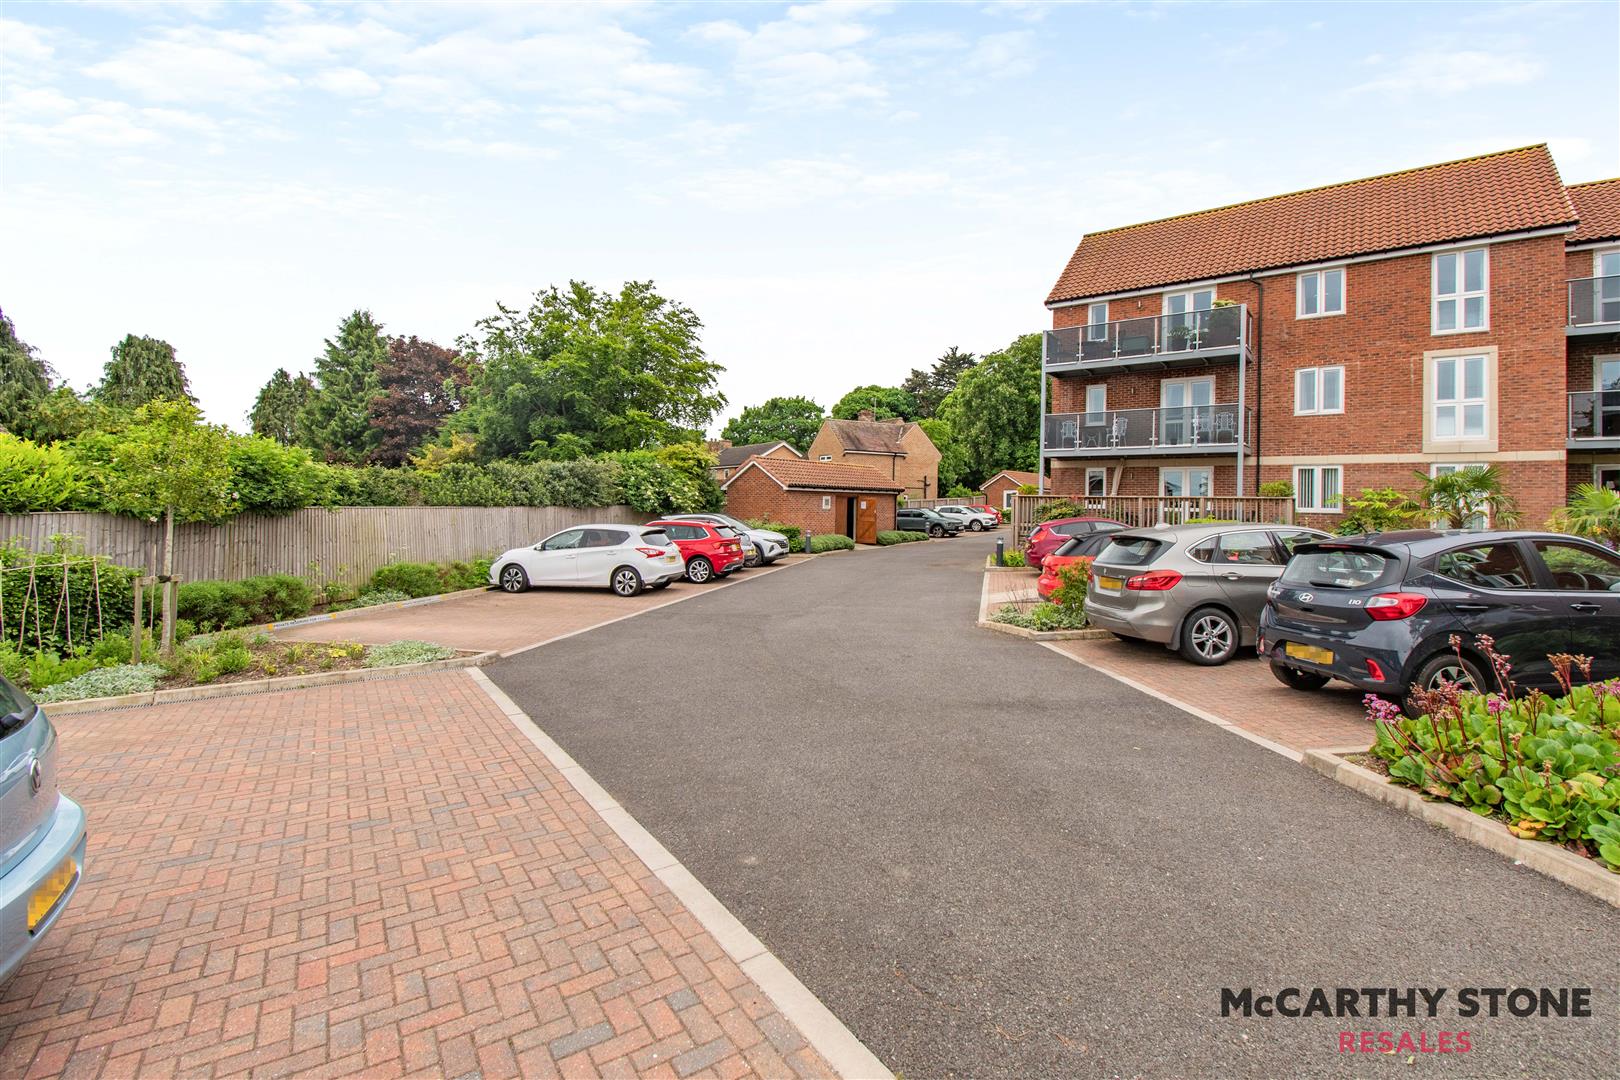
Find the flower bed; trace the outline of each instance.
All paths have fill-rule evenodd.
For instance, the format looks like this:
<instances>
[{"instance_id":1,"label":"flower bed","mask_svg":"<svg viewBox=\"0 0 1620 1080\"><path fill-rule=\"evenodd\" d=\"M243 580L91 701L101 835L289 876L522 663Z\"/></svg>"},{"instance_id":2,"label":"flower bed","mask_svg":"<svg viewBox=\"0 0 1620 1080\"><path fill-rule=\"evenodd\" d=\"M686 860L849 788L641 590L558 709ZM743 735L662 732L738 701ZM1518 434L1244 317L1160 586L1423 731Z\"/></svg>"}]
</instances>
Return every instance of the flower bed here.
<instances>
[{"instance_id":1,"label":"flower bed","mask_svg":"<svg viewBox=\"0 0 1620 1080\"><path fill-rule=\"evenodd\" d=\"M1493 693L1474 692L1448 683L1433 691L1415 691L1413 697L1424 713L1416 719L1403 716L1397 706L1372 694L1363 699L1378 734L1370 753L1385 765L1391 782L1417 789L1429 798L1451 802L1476 814L1502 821L1515 837L1554 842L1620 873L1620 680L1590 681L1590 657L1561 654L1549 655L1563 693L1554 697L1537 690L1521 695L1512 679L1509 658L1495 651L1493 638L1480 634L1474 643L1489 662L1497 687ZM1461 640L1454 634L1450 643L1460 654Z\"/></svg>"}]
</instances>

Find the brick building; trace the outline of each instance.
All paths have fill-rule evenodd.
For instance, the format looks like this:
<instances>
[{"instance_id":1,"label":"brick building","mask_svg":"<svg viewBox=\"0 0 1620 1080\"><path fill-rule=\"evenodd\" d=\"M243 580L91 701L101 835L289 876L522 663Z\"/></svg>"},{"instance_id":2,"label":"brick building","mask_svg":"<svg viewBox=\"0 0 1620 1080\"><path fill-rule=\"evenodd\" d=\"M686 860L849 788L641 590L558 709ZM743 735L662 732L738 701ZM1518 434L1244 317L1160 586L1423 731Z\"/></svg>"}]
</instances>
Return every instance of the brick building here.
<instances>
[{"instance_id":1,"label":"brick building","mask_svg":"<svg viewBox=\"0 0 1620 1080\"><path fill-rule=\"evenodd\" d=\"M938 497L940 452L918 424L900 419L875 420L871 410L861 410L856 420L825 419L806 455L808 460L866 466L899 483L908 497L925 499Z\"/></svg>"},{"instance_id":2,"label":"brick building","mask_svg":"<svg viewBox=\"0 0 1620 1080\"><path fill-rule=\"evenodd\" d=\"M904 489L901 483L868 466L772 457L753 457L746 462L722 486L726 495L726 512L736 517L795 525L816 534L841 534L866 544L876 543L876 532L894 529L897 499Z\"/></svg>"},{"instance_id":3,"label":"brick building","mask_svg":"<svg viewBox=\"0 0 1620 1080\"><path fill-rule=\"evenodd\" d=\"M1007 511L1011 506L1011 496L1024 486L1037 487L1039 478L1036 473L1016 470L1002 470L985 481L981 488L986 504Z\"/></svg>"},{"instance_id":4,"label":"brick building","mask_svg":"<svg viewBox=\"0 0 1620 1080\"><path fill-rule=\"evenodd\" d=\"M1049 491L1078 495L1254 495L1265 481L1291 481L1300 520L1332 528L1340 495L1385 485L1413 491L1418 477L1485 462L1498 465L1528 524L1542 522L1578 482L1620 484L1620 179L1566 187L1543 144L1094 233L1083 238L1047 299L1054 326L1045 336L1046 401L1041 455L1051 463Z\"/></svg>"},{"instance_id":5,"label":"brick building","mask_svg":"<svg viewBox=\"0 0 1620 1080\"><path fill-rule=\"evenodd\" d=\"M751 457L777 457L803 460L803 455L787 442L782 441L735 445L729 440L710 440L705 446L716 456L716 463L709 471L722 484L742 466Z\"/></svg>"}]
</instances>

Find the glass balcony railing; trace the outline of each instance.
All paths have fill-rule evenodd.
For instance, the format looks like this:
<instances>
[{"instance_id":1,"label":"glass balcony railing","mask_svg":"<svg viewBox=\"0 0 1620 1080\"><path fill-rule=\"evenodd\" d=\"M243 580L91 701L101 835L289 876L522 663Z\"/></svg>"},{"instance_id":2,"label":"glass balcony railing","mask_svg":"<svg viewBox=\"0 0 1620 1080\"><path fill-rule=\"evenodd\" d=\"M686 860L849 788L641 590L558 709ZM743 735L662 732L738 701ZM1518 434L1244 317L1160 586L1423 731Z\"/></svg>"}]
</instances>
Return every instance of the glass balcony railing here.
<instances>
[{"instance_id":1,"label":"glass balcony railing","mask_svg":"<svg viewBox=\"0 0 1620 1080\"><path fill-rule=\"evenodd\" d=\"M1240 407L1234 403L1198 406L1113 410L1085 413L1051 414L1045 417L1043 437L1045 452L1094 451L1101 455L1122 451L1143 450L1194 450L1231 451L1237 449ZM1252 425L1252 408L1245 412L1245 434Z\"/></svg>"},{"instance_id":2,"label":"glass balcony railing","mask_svg":"<svg viewBox=\"0 0 1620 1080\"><path fill-rule=\"evenodd\" d=\"M1620 276L1605 276L1569 280L1568 285L1568 324L1575 327L1600 326L1607 324L1620 325Z\"/></svg>"},{"instance_id":3,"label":"glass balcony railing","mask_svg":"<svg viewBox=\"0 0 1620 1080\"><path fill-rule=\"evenodd\" d=\"M1620 390L1569 393L1569 425L1568 430L1570 439L1620 439Z\"/></svg>"},{"instance_id":4,"label":"glass balcony railing","mask_svg":"<svg viewBox=\"0 0 1620 1080\"><path fill-rule=\"evenodd\" d=\"M1246 348L1252 335L1252 319L1245 305L1231 305L1184 313L1134 318L1045 331L1047 369L1059 369L1119 359L1201 355L1236 354Z\"/></svg>"}]
</instances>

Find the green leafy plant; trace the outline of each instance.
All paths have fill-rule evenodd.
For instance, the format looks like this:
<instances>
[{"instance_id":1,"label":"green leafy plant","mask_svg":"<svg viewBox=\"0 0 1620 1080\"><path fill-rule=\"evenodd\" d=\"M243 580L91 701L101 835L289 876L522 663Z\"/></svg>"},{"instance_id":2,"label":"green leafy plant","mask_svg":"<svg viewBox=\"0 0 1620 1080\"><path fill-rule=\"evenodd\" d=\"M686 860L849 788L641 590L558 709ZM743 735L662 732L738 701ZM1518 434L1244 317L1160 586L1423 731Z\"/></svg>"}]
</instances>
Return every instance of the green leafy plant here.
<instances>
[{"instance_id":1,"label":"green leafy plant","mask_svg":"<svg viewBox=\"0 0 1620 1080\"><path fill-rule=\"evenodd\" d=\"M1516 500L1506 491L1499 468L1493 465L1464 468L1432 477L1420 471L1414 473L1423 483L1418 497L1425 503L1430 521L1455 529L1464 529L1474 519L1487 516L1501 526L1510 527L1518 522L1519 514Z\"/></svg>"},{"instance_id":2,"label":"green leafy plant","mask_svg":"<svg viewBox=\"0 0 1620 1080\"><path fill-rule=\"evenodd\" d=\"M788 537L789 551L793 553L799 553L803 551L803 531L799 526L776 522L765 519L745 519L745 523L752 528L776 532Z\"/></svg>"},{"instance_id":3,"label":"green leafy plant","mask_svg":"<svg viewBox=\"0 0 1620 1080\"><path fill-rule=\"evenodd\" d=\"M71 507L78 503L86 487L84 476L68 451L60 445L43 446L0 431L0 513L15 514L57 510Z\"/></svg>"},{"instance_id":4,"label":"green leafy plant","mask_svg":"<svg viewBox=\"0 0 1620 1080\"><path fill-rule=\"evenodd\" d=\"M151 692L165 671L158 664L123 664L93 670L55 684L33 695L40 704Z\"/></svg>"},{"instance_id":5,"label":"green leafy plant","mask_svg":"<svg viewBox=\"0 0 1620 1080\"><path fill-rule=\"evenodd\" d=\"M881 546L888 546L919 541L928 540L927 533L905 530L885 530L877 533L877 543Z\"/></svg>"},{"instance_id":6,"label":"green leafy plant","mask_svg":"<svg viewBox=\"0 0 1620 1080\"><path fill-rule=\"evenodd\" d=\"M810 553L815 554L839 550L853 550L856 546L854 540L849 537L838 534L814 534L811 540Z\"/></svg>"},{"instance_id":7,"label":"green leafy plant","mask_svg":"<svg viewBox=\"0 0 1620 1080\"><path fill-rule=\"evenodd\" d=\"M1620 872L1620 680L1590 681L1590 657L1562 654L1548 656L1563 693L1552 697L1537 690L1521 696L1512 680L1509 658L1495 651L1493 638L1479 634L1473 641L1494 675L1497 689L1488 693L1447 684L1411 693L1421 716L1404 718L1395 705L1370 694L1363 700L1378 733L1371 752L1386 763L1392 780L1487 817L1502 819L1516 837L1558 842L1595 857ZM1452 635L1452 648L1461 654L1461 639ZM1587 681L1577 685L1576 672Z\"/></svg>"},{"instance_id":8,"label":"green leafy plant","mask_svg":"<svg viewBox=\"0 0 1620 1080\"><path fill-rule=\"evenodd\" d=\"M1048 502L1037 508L1032 516L1032 521L1037 524L1046 521L1069 517L1084 516L1085 512L1084 508L1070 499L1060 498Z\"/></svg>"},{"instance_id":9,"label":"green leafy plant","mask_svg":"<svg viewBox=\"0 0 1620 1080\"><path fill-rule=\"evenodd\" d=\"M1409 495L1394 488L1364 488L1358 496L1343 503L1347 510L1335 529L1338 535L1356 535L1366 533L1383 532L1409 528L1422 523L1425 509Z\"/></svg>"},{"instance_id":10,"label":"green leafy plant","mask_svg":"<svg viewBox=\"0 0 1620 1080\"><path fill-rule=\"evenodd\" d=\"M434 643L412 640L405 640L369 647L365 652L364 666L370 668L405 665L448 659L455 655L455 650Z\"/></svg>"},{"instance_id":11,"label":"green leafy plant","mask_svg":"<svg viewBox=\"0 0 1620 1080\"><path fill-rule=\"evenodd\" d=\"M1277 480L1261 483L1257 492L1261 497L1278 498L1292 498L1295 494L1293 482L1286 480Z\"/></svg>"},{"instance_id":12,"label":"green leafy plant","mask_svg":"<svg viewBox=\"0 0 1620 1080\"><path fill-rule=\"evenodd\" d=\"M53 685L70 681L102 665L96 660L88 656L64 658L54 651L37 652L25 662L24 681L31 690L43 690Z\"/></svg>"},{"instance_id":13,"label":"green leafy plant","mask_svg":"<svg viewBox=\"0 0 1620 1080\"><path fill-rule=\"evenodd\" d=\"M183 582L178 590L177 607L180 618L188 621L197 629L206 632L298 618L309 613L314 603L315 595L308 583L296 576L279 574L255 577L233 582L219 581ZM156 602L155 590L151 599Z\"/></svg>"},{"instance_id":14,"label":"green leafy plant","mask_svg":"<svg viewBox=\"0 0 1620 1080\"><path fill-rule=\"evenodd\" d=\"M1003 566L1023 568L1027 566L1026 558L1021 550L1012 549L1003 551ZM987 566L995 566L993 554L987 557Z\"/></svg>"},{"instance_id":15,"label":"green leafy plant","mask_svg":"<svg viewBox=\"0 0 1620 1080\"><path fill-rule=\"evenodd\" d=\"M1620 548L1620 491L1591 484L1582 484L1577 487L1574 497L1567 506L1559 509L1548 523L1552 528L1597 540L1613 548Z\"/></svg>"}]
</instances>

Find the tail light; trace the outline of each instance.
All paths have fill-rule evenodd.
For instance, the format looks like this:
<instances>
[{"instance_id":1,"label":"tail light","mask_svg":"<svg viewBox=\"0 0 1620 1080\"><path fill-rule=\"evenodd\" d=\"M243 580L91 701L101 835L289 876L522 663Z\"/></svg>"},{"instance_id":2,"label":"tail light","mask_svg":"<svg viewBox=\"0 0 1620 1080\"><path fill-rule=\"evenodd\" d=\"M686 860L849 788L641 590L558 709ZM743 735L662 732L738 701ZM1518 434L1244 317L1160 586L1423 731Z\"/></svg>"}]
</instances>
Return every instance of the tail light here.
<instances>
[{"instance_id":1,"label":"tail light","mask_svg":"<svg viewBox=\"0 0 1620 1080\"><path fill-rule=\"evenodd\" d=\"M1377 594L1366 601L1365 608L1370 618L1379 621L1390 621L1406 619L1414 615L1426 605L1428 599L1420 594L1401 592Z\"/></svg>"},{"instance_id":2,"label":"tail light","mask_svg":"<svg viewBox=\"0 0 1620 1080\"><path fill-rule=\"evenodd\" d=\"M1130 577L1125 584L1126 589L1140 591L1166 591L1172 588L1182 580L1182 574L1173 570L1156 570Z\"/></svg>"},{"instance_id":3,"label":"tail light","mask_svg":"<svg viewBox=\"0 0 1620 1080\"><path fill-rule=\"evenodd\" d=\"M638 546L636 550L645 556L650 557L660 557L668 553L664 549Z\"/></svg>"}]
</instances>

